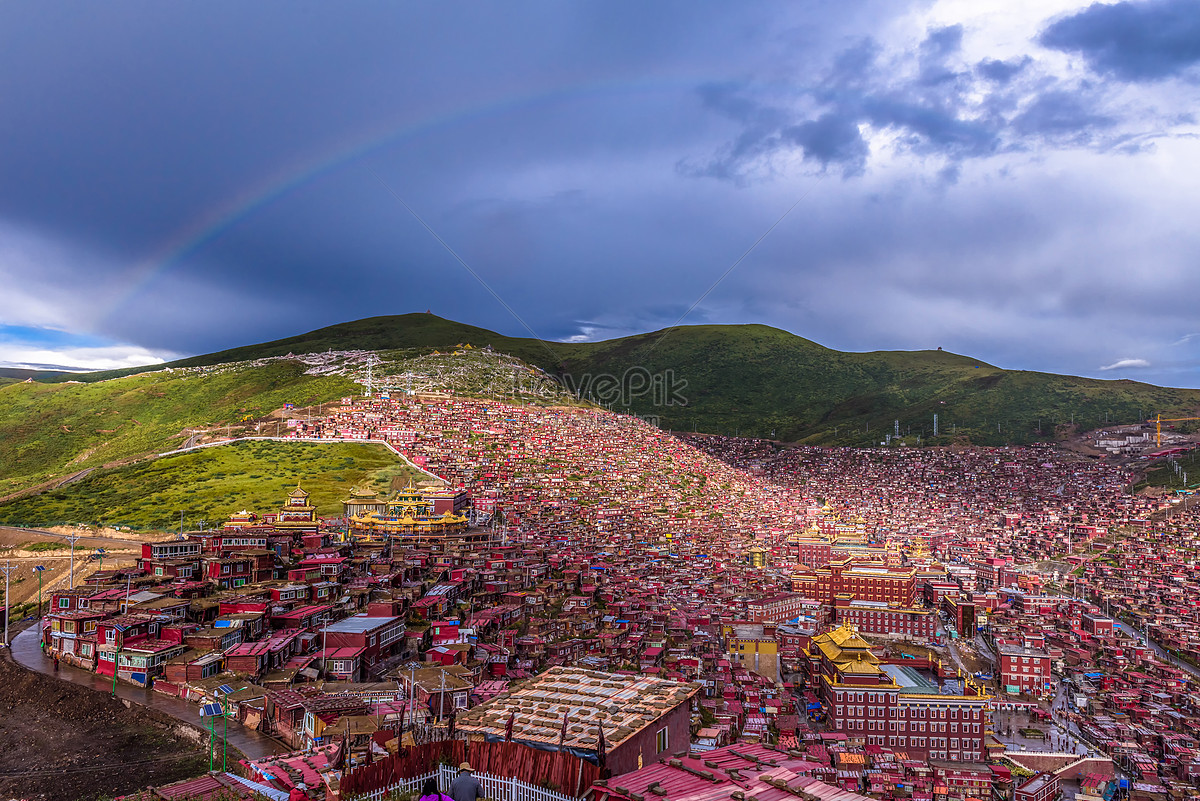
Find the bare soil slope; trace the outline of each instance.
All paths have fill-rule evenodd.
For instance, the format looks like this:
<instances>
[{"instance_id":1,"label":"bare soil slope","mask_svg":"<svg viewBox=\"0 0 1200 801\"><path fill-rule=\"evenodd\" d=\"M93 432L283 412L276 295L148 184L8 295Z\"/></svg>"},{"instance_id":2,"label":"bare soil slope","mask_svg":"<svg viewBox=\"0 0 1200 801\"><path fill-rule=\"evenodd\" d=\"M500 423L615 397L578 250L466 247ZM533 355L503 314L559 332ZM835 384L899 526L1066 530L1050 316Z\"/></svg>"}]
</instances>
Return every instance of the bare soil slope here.
<instances>
[{"instance_id":1,"label":"bare soil slope","mask_svg":"<svg viewBox=\"0 0 1200 801\"><path fill-rule=\"evenodd\" d=\"M123 702L103 693L32 672L16 665L5 651L0 659L0 777L0 798L92 801L202 774L208 767L204 748L181 735L178 722L139 707L127 708Z\"/></svg>"}]
</instances>

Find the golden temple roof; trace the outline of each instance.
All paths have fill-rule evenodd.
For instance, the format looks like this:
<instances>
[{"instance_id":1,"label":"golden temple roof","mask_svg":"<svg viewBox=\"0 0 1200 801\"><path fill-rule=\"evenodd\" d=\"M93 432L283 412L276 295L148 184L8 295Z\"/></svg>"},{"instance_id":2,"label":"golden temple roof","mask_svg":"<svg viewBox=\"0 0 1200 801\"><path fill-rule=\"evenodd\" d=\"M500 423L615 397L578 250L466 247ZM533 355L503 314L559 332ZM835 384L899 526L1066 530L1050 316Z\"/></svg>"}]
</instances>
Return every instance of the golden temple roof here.
<instances>
[{"instance_id":1,"label":"golden temple roof","mask_svg":"<svg viewBox=\"0 0 1200 801\"><path fill-rule=\"evenodd\" d=\"M823 656L830 661L836 663L855 661L862 659L874 665L880 662L870 650L871 645L861 638L853 627L846 623L837 628L813 637L811 643L818 648Z\"/></svg>"}]
</instances>

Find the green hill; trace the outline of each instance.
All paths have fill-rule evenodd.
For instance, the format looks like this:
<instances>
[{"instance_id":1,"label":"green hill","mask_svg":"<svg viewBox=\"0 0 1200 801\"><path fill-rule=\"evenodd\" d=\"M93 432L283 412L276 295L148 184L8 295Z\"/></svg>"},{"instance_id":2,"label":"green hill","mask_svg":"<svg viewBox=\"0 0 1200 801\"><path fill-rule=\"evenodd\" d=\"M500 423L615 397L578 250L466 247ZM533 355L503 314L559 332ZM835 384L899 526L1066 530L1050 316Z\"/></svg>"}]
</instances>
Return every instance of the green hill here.
<instances>
[{"instance_id":1,"label":"green hill","mask_svg":"<svg viewBox=\"0 0 1200 801\"><path fill-rule=\"evenodd\" d=\"M260 419L288 403L304 405L330 401L360 390L357 385L342 376L306 376L304 366L290 361L275 361L262 366L163 371L133 375L101 382L15 383L0 386L0 497L48 479L150 453L161 452L180 447L187 438L185 429Z\"/></svg>"},{"instance_id":2,"label":"green hill","mask_svg":"<svg viewBox=\"0 0 1200 801\"><path fill-rule=\"evenodd\" d=\"M197 528L201 519L213 527L243 509L261 514L275 512L282 506L288 492L299 484L310 493L310 501L322 517L342 514L341 502L353 487L364 485L386 492L394 477L405 483L426 478L380 445L346 443L283 443L256 441L205 448L112 469L95 471L74 484L0 505L0 524L42 526L61 524L102 524L169 530L179 525L180 513L184 512L184 525Z\"/></svg>"},{"instance_id":3,"label":"green hill","mask_svg":"<svg viewBox=\"0 0 1200 801\"><path fill-rule=\"evenodd\" d=\"M568 386L618 409L655 417L664 428L747 435L840 444L868 444L893 431L896 419L909 442L932 440L933 414L939 415L939 443L965 439L982 445L1049 440L1066 430L1087 430L1111 421L1133 422L1159 412L1181 417L1200 410L1200 390L1163 388L1126 380L1108 381L998 368L972 358L941 351L884 351L853 353L835 351L779 329L761 325L688 326L594 343L561 343L511 337L426 314L418 313L358 320L275 341L181 360L173 366L206 365L238 360L345 349L447 349L459 343L492 347L545 369ZM648 377L657 381L658 392L640 386ZM95 380L116 374L99 372L76 380Z\"/></svg>"},{"instance_id":4,"label":"green hill","mask_svg":"<svg viewBox=\"0 0 1200 801\"><path fill-rule=\"evenodd\" d=\"M1071 430L1088 430L1109 421L1132 422L1159 413L1178 418L1200 411L1200 391L1163 388L1125 380L1108 381L1002 369L965 356L939 351L837 352L781 330L761 325L689 326L594 343L558 343L511 337L421 313L359 320L284 339L186 359L142 373L126 371L44 377L41 381L0 384L0 497L81 471L179 447L193 428L234 425L251 434L281 406L318 404L358 392L364 364L347 357L324 373L291 359L255 360L305 353L313 363L329 351L379 351L382 360L375 373L402 386L421 370L426 387L458 370L453 390L505 398L504 381L517 382L519 398L557 404L562 398L535 388L546 378L487 355L486 346L541 368L578 394L617 409L655 418L662 428L773 437L781 440L850 445L878 444L898 423L906 442L999 444L1051 440ZM474 345L480 355L455 366L425 353L452 351L458 344ZM939 437L932 438L933 415L939 416Z\"/></svg>"}]
</instances>

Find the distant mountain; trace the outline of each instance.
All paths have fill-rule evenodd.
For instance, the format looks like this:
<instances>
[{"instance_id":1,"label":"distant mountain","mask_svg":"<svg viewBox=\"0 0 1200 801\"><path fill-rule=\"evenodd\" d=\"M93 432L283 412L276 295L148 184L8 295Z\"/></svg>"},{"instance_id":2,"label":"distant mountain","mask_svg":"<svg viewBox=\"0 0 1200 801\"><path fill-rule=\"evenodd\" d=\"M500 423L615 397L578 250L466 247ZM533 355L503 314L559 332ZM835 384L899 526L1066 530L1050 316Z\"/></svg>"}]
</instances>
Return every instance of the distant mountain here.
<instances>
[{"instance_id":1,"label":"distant mountain","mask_svg":"<svg viewBox=\"0 0 1200 801\"><path fill-rule=\"evenodd\" d=\"M424 313L362 319L275 341L246 346L142 369L212 365L275 356L349 349L430 351L465 344L505 352L546 370L573 390L618 409L655 418L663 428L770 437L790 441L864 445L878 442L897 428L909 444L965 442L999 444L1049 440L1069 430L1087 430L1111 421L1134 422L1160 412L1167 416L1191 416L1200 410L1199 390L1164 388L1127 380L1112 381L1002 369L973 358L938 350L853 353L836 351L782 330L762 325L713 325L685 326L594 343L561 343L511 337ZM50 378L94 381L137 372L125 370ZM933 437L934 415L938 420L938 438Z\"/></svg>"},{"instance_id":2,"label":"distant mountain","mask_svg":"<svg viewBox=\"0 0 1200 801\"><path fill-rule=\"evenodd\" d=\"M24 365L19 367L8 367L0 366L0 379L8 379L24 381L31 378L36 381L40 381L69 378L71 374L85 372L82 368L69 368L56 365Z\"/></svg>"}]
</instances>

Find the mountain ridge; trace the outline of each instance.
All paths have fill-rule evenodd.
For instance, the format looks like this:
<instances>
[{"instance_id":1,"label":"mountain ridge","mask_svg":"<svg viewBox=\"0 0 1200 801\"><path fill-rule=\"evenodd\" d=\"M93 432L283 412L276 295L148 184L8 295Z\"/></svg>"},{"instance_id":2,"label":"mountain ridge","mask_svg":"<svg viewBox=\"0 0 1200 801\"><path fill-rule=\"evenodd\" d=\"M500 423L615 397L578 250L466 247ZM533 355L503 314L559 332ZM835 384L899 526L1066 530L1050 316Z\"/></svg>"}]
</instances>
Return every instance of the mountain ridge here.
<instances>
[{"instance_id":1,"label":"mountain ridge","mask_svg":"<svg viewBox=\"0 0 1200 801\"><path fill-rule=\"evenodd\" d=\"M459 345L488 346L543 369L573 389L615 409L654 418L662 427L835 444L874 445L888 426L895 435L897 419L906 441L928 443L933 432L933 414L939 415L938 442L967 441L985 445L1050 440L1066 431L1093 428L1107 420L1140 421L1159 411L1180 417L1200 409L1200 390L1168 388L1124 379L1107 380L1000 368L972 357L941 350L843 352L765 324L676 326L597 342L559 342L511 336L417 311L402 315L372 317L328 326L294 336L215 352L144 368L69 375L70 380L89 382L150 370L202 366L332 350L445 350ZM643 380L664 382L655 386L640 386Z\"/></svg>"}]
</instances>

